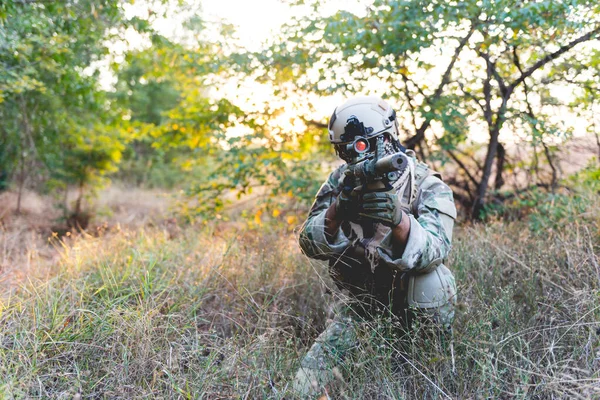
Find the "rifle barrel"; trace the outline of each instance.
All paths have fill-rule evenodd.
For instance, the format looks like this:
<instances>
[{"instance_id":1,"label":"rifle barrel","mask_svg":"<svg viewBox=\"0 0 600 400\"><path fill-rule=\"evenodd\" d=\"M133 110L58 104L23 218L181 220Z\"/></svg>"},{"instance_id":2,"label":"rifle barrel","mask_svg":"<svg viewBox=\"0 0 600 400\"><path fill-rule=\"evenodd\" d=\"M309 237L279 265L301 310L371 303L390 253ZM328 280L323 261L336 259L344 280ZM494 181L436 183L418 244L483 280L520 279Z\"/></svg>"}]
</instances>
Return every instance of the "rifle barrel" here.
<instances>
[{"instance_id":1,"label":"rifle barrel","mask_svg":"<svg viewBox=\"0 0 600 400\"><path fill-rule=\"evenodd\" d=\"M382 158L376 161L372 160L365 160L351 167L351 171L354 176L361 179L375 179L391 172L402 171L408 166L408 161L407 156L403 153L395 153Z\"/></svg>"}]
</instances>

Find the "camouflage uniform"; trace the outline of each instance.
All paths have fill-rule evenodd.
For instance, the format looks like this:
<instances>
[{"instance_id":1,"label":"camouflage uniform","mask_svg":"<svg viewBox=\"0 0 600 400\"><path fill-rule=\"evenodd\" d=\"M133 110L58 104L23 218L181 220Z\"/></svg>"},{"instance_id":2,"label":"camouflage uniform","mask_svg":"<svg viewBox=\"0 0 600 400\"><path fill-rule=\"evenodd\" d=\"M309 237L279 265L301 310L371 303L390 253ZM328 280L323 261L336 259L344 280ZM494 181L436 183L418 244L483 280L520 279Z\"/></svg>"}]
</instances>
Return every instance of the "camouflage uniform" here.
<instances>
[{"instance_id":1,"label":"camouflage uniform","mask_svg":"<svg viewBox=\"0 0 600 400\"><path fill-rule=\"evenodd\" d=\"M359 223L344 221L334 238L328 240L324 231L326 211L341 191L346 165L337 168L322 186L319 192L300 233L300 245L304 253L312 258L328 261L330 273L337 285L357 300L351 304L353 314L366 318L387 311L392 313L408 325L415 313L428 315L438 324L449 330L454 316L454 305L456 301L456 287L453 275L443 263L451 250L452 230L456 212L451 189L443 183L438 175L416 159L413 151L406 151L412 163L409 178L392 185L401 199L401 207L409 215L411 226L409 236L404 250L401 254L394 245L390 228L378 223L363 221ZM318 338L303 360L294 383L295 390L308 395L308 387L316 385L321 386L333 379L331 368L340 360L345 350L355 345L355 335L347 314L338 316Z\"/></svg>"}]
</instances>

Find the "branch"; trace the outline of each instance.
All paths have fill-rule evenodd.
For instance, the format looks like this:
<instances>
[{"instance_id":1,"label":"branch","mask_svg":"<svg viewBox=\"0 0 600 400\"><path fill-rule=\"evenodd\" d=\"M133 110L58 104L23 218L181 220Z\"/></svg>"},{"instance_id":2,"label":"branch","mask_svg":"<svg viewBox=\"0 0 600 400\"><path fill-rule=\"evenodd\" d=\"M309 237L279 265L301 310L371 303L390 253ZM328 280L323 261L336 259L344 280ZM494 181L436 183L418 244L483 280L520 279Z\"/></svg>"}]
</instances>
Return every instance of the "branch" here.
<instances>
[{"instance_id":1,"label":"branch","mask_svg":"<svg viewBox=\"0 0 600 400\"><path fill-rule=\"evenodd\" d=\"M493 122L492 114L491 97L491 72L489 68L486 69L487 75L486 73L486 78L483 83L484 102L485 106L483 111L484 113L484 117L487 123L489 128L491 129Z\"/></svg>"},{"instance_id":2,"label":"branch","mask_svg":"<svg viewBox=\"0 0 600 400\"><path fill-rule=\"evenodd\" d=\"M465 173L468 178L473 185L477 186L478 184L477 180L476 180L462 161L450 150L445 150L448 154L454 161Z\"/></svg>"},{"instance_id":3,"label":"branch","mask_svg":"<svg viewBox=\"0 0 600 400\"><path fill-rule=\"evenodd\" d=\"M508 89L504 81L497 71L496 67L495 62L492 62L488 54L481 52L483 51L477 50L478 54L485 60L487 67L488 71L495 79L498 83L501 92L504 97Z\"/></svg>"},{"instance_id":4,"label":"branch","mask_svg":"<svg viewBox=\"0 0 600 400\"><path fill-rule=\"evenodd\" d=\"M574 79L569 78L565 76L560 76L555 78L549 79L551 78L546 78L542 79L540 83L546 85L554 83L561 83L566 82L566 83L578 86L586 90L591 94L596 94L600 93L600 89L595 87L591 85L590 81L578 81Z\"/></svg>"},{"instance_id":5,"label":"branch","mask_svg":"<svg viewBox=\"0 0 600 400\"><path fill-rule=\"evenodd\" d=\"M429 105L433 105L440 97L444 88L450 82L451 73L458 58L462 50L467 43L474 32L476 27L476 23L472 21L470 28L466 36L461 39L458 45L455 49L451 60L442 76L442 80L430 98L424 96L425 100ZM408 139L405 144L409 148L413 148L424 139L425 133L431 122L431 117L425 119L422 124L417 130L414 136ZM421 89L417 87L420 93L424 95Z\"/></svg>"},{"instance_id":6,"label":"branch","mask_svg":"<svg viewBox=\"0 0 600 400\"><path fill-rule=\"evenodd\" d=\"M416 111L414 106L412 102L413 100L408 88L408 84L404 74L402 74L403 77L404 89L403 91L405 96L411 113L411 117L413 125L415 132L417 131L416 115Z\"/></svg>"},{"instance_id":7,"label":"branch","mask_svg":"<svg viewBox=\"0 0 600 400\"><path fill-rule=\"evenodd\" d=\"M548 148L540 134L536 123L537 119L534 114L533 109L529 100L529 91L527 83L523 79L523 84L525 97L525 101L527 106L527 115L529 116L533 131L540 136L540 141L544 149L544 153L550 167L552 171L552 179L551 184L552 190L553 192L555 188L557 183L557 171L552 160L549 148ZM518 55L516 47L513 47L513 60L515 65L521 74L522 77L524 75Z\"/></svg>"},{"instance_id":8,"label":"branch","mask_svg":"<svg viewBox=\"0 0 600 400\"><path fill-rule=\"evenodd\" d=\"M456 149L457 152L464 157L466 157L470 159L476 166L479 169L477 170L482 170L483 167L475 157L465 152L466 151L461 151L460 149Z\"/></svg>"},{"instance_id":9,"label":"branch","mask_svg":"<svg viewBox=\"0 0 600 400\"><path fill-rule=\"evenodd\" d=\"M406 73L401 72L400 74L402 77L405 84L405 85L409 82L414 86L419 93L420 94L423 96L425 101L428 102L428 97L420 87L412 80L406 75Z\"/></svg>"},{"instance_id":10,"label":"branch","mask_svg":"<svg viewBox=\"0 0 600 400\"><path fill-rule=\"evenodd\" d=\"M451 72L462 50L467 43L470 38L475 31L476 24L472 22L468 34L460 40L459 44L455 50L451 60L446 69L443 75L440 83L434 92L433 97L433 101L436 101L440 96L444 87L448 84L449 80L450 80Z\"/></svg>"},{"instance_id":11,"label":"branch","mask_svg":"<svg viewBox=\"0 0 600 400\"><path fill-rule=\"evenodd\" d=\"M469 186L467 181L459 181L456 176L444 176L444 182L451 186L459 189L463 191L467 194L468 198L461 194L457 190L453 190L454 199L458 201L466 210L472 207L474 199L471 189Z\"/></svg>"},{"instance_id":12,"label":"branch","mask_svg":"<svg viewBox=\"0 0 600 400\"><path fill-rule=\"evenodd\" d=\"M459 81L457 81L459 87L463 93L463 95L464 95L472 100L477 104L484 114L486 113L484 106L480 103L480 99L476 96L470 92L466 90L463 83Z\"/></svg>"},{"instance_id":13,"label":"branch","mask_svg":"<svg viewBox=\"0 0 600 400\"><path fill-rule=\"evenodd\" d=\"M584 35L574 40L567 44L562 46L556 51L547 55L541 59L528 69L522 73L520 77L515 80L515 81L509 85L513 89L520 84L537 70L545 65L549 62L554 60L573 48L580 43L593 39L596 34L600 33L600 26L597 26L596 28Z\"/></svg>"}]
</instances>

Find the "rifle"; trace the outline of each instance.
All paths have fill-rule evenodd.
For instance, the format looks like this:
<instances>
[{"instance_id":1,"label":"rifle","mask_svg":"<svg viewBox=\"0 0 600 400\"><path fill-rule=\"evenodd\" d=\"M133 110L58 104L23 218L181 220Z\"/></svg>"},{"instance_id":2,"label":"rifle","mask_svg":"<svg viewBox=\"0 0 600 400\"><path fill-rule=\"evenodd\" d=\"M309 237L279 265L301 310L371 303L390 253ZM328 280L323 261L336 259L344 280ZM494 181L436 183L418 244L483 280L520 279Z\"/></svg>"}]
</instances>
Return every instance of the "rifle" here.
<instances>
[{"instance_id":1,"label":"rifle","mask_svg":"<svg viewBox=\"0 0 600 400\"><path fill-rule=\"evenodd\" d=\"M370 190L391 190L390 182L394 181L404 174L405 170L409 167L409 162L408 158L404 152L400 152L384 156L384 148L383 137L377 138L377 149L375 156L365 159L359 161L349 165L349 174ZM367 141L363 138L358 138L353 144L355 151L360 154L362 148L368 149L368 142L366 146L362 141Z\"/></svg>"}]
</instances>

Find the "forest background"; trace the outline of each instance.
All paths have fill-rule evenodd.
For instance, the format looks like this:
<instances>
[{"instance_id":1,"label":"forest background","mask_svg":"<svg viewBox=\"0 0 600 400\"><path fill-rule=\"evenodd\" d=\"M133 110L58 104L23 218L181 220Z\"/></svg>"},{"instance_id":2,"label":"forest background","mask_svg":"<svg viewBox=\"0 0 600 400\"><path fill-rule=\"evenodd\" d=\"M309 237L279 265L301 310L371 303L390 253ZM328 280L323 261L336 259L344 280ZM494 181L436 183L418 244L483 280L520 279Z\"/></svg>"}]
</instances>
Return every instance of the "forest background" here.
<instances>
[{"instance_id":1,"label":"forest background","mask_svg":"<svg viewBox=\"0 0 600 400\"><path fill-rule=\"evenodd\" d=\"M600 5L592 1L362 1L342 4L332 1L282 1L293 17L266 41L248 46L232 24L206 16L199 2L159 0L9 0L0 3L0 270L3 293L0 303L0 392L6 397L92 397L289 398L289 383L304 351L331 316L328 305L343 296L332 285L323 266L300 255L295 235L321 182L338 162L327 140L326 125L334 106L356 93L384 96L398 112L403 143L442 174L453 190L460 212L451 264L459 282L460 304L452 355L439 341L425 341L415 330L411 367L404 374L393 373L390 364L397 349L384 320L364 325L358 354L340 365L338 386L328 395L335 398L592 397L600 392L600 271L599 262L600 118L597 112L600 93Z\"/></svg>"}]
</instances>

